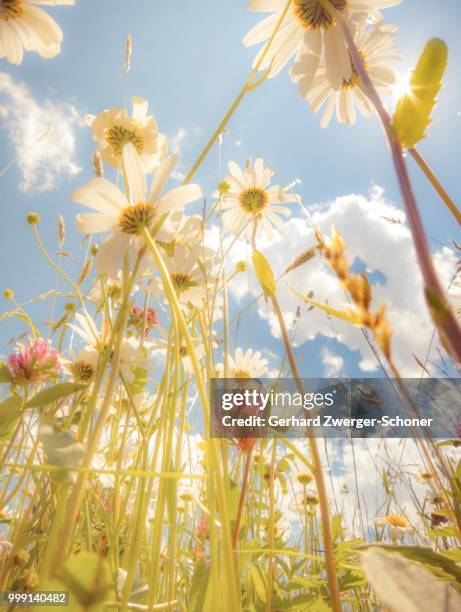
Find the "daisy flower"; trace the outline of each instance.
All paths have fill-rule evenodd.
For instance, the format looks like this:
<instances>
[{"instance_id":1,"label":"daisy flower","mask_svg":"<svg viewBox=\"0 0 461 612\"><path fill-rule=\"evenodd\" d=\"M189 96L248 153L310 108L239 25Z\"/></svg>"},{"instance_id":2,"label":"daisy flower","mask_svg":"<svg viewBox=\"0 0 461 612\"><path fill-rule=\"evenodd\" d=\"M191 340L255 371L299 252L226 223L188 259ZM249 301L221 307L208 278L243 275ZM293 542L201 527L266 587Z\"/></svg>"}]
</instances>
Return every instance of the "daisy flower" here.
<instances>
[{"instance_id":1,"label":"daisy flower","mask_svg":"<svg viewBox=\"0 0 461 612\"><path fill-rule=\"evenodd\" d=\"M280 516L274 524L274 536L275 540L281 540L285 542L290 538L292 530L291 524L284 516ZM261 525L260 530L260 534L263 539L268 540L269 538L270 527L269 522L267 524Z\"/></svg>"},{"instance_id":2,"label":"daisy flower","mask_svg":"<svg viewBox=\"0 0 461 612\"><path fill-rule=\"evenodd\" d=\"M24 50L38 53L42 58L49 59L54 57L60 53L63 36L62 31L56 22L42 9L35 5L73 5L75 0L0 0L0 58L6 57L7 61L12 64L22 64Z\"/></svg>"},{"instance_id":3,"label":"daisy flower","mask_svg":"<svg viewBox=\"0 0 461 612\"><path fill-rule=\"evenodd\" d=\"M216 259L214 255L214 251L199 244L189 245L179 244L174 247L174 254L164 260L170 276L171 281L177 295L179 302L186 307L191 307L202 308L207 294L207 284L212 278L210 275L211 269L216 265ZM162 280L156 277L154 280L154 289L158 292L164 293Z\"/></svg>"},{"instance_id":4,"label":"daisy flower","mask_svg":"<svg viewBox=\"0 0 461 612\"><path fill-rule=\"evenodd\" d=\"M157 244L164 250L165 254L172 258L174 254L176 246L180 244L188 246L195 245L202 235L203 218L197 215L189 216L184 215L180 210L172 213L161 228L166 236L164 240L157 240Z\"/></svg>"},{"instance_id":5,"label":"daisy flower","mask_svg":"<svg viewBox=\"0 0 461 612\"><path fill-rule=\"evenodd\" d=\"M309 508L311 510L318 505L319 501L318 495L316 491L312 489L305 488L304 490L296 493L288 505L289 509L294 512L297 512L305 508Z\"/></svg>"},{"instance_id":6,"label":"daisy flower","mask_svg":"<svg viewBox=\"0 0 461 612\"><path fill-rule=\"evenodd\" d=\"M356 107L365 118L373 113L373 106L362 88L360 76L352 63L352 73L349 79L344 79L339 89L333 87L329 80L326 66L322 60L316 76L311 78L309 62L309 50L305 49L298 57L291 71L292 81L299 84L301 94L311 105L311 109L315 114L321 107L325 108L321 123L322 127L327 127L336 108L337 120L341 123L356 124ZM385 26L377 25L370 30L365 30L365 22L362 28L358 29L355 36L355 42L367 68L368 73L373 84L380 95L388 95L392 92L391 87L396 79L394 70L388 66L389 62L402 59L395 52L395 43L394 34L396 27L391 25Z\"/></svg>"},{"instance_id":7,"label":"daisy flower","mask_svg":"<svg viewBox=\"0 0 461 612\"><path fill-rule=\"evenodd\" d=\"M244 353L242 349L238 347L235 352L234 356L228 354L228 378L255 378L263 376L268 370L268 360L264 359L261 359L261 353L258 351L254 352L251 348ZM219 376L223 376L224 370L224 364L217 364L216 369Z\"/></svg>"},{"instance_id":8,"label":"daisy flower","mask_svg":"<svg viewBox=\"0 0 461 612\"><path fill-rule=\"evenodd\" d=\"M404 516L393 514L389 514L385 517L381 518L375 518L375 525L378 529L382 529L387 528L392 541L395 542L400 540L404 537L407 532L411 530L408 521Z\"/></svg>"},{"instance_id":9,"label":"daisy flower","mask_svg":"<svg viewBox=\"0 0 461 612\"><path fill-rule=\"evenodd\" d=\"M123 298L123 289L122 272L119 271L116 278L105 279L103 286L98 282L91 288L87 296L88 300L96 305L98 311L102 308L107 300L109 304L109 309L112 304L121 303ZM137 284L133 284L130 292L130 296L134 295L141 289Z\"/></svg>"},{"instance_id":10,"label":"daisy flower","mask_svg":"<svg viewBox=\"0 0 461 612\"><path fill-rule=\"evenodd\" d=\"M129 196L125 196L119 189L110 182L101 178L93 178L83 187L75 191L71 196L73 200L98 212L77 215L77 224L79 231L88 234L111 231L110 235L100 245L96 256L95 265L97 272L116 278L123 257L127 251L134 260L145 243L141 235L143 227L151 228L161 222L163 216L174 210L181 209L187 204L200 198L202 194L200 187L192 184L178 187L161 196L162 191L172 172L177 161L177 156L171 156L164 160L154 175L149 192L147 190L146 181L139 157L133 144L128 142L123 148L122 155L125 175L129 190ZM161 228L157 235L161 239Z\"/></svg>"},{"instance_id":11,"label":"daisy flower","mask_svg":"<svg viewBox=\"0 0 461 612\"><path fill-rule=\"evenodd\" d=\"M97 368L99 354L94 347L89 346L82 349L77 354L71 350L71 359L61 359L64 368L72 377L76 382L83 383L89 383L93 378Z\"/></svg>"},{"instance_id":12,"label":"daisy flower","mask_svg":"<svg viewBox=\"0 0 461 612\"><path fill-rule=\"evenodd\" d=\"M282 202L297 202L297 197L284 192L280 186L270 186L273 171L265 167L262 159L258 158L253 165L249 165L245 170L241 169L236 162L231 161L228 165L230 174L224 178L224 190L221 186L221 193L213 193L215 197L219 195L222 199L221 205L223 226L237 236L248 226L247 235L252 237L255 226L270 238L272 237L272 225L283 231L284 223L279 215L290 217L291 211L287 208L276 204Z\"/></svg>"},{"instance_id":13,"label":"daisy flower","mask_svg":"<svg viewBox=\"0 0 461 612\"><path fill-rule=\"evenodd\" d=\"M293 0L286 15L260 67L264 71L269 70L269 77L273 77L281 71L294 55L298 54L302 48L306 49L309 55L306 71L314 78L321 58L324 60L329 81L334 88L339 88L344 80L349 80L352 75L352 66L344 37L335 17L332 7L347 19L359 14L363 15L368 19L380 19L380 14L377 9L385 8L399 4L402 0ZM281 17L287 0L249 0L249 9L256 12L270 12L274 13L256 25L244 38L244 46L251 46L268 41ZM264 47L255 59L254 65L258 62Z\"/></svg>"},{"instance_id":14,"label":"daisy flower","mask_svg":"<svg viewBox=\"0 0 461 612\"><path fill-rule=\"evenodd\" d=\"M145 172L150 172L160 164L161 159L165 157L168 151L168 144L165 136L159 133L159 129L155 118L151 115L147 115L148 107L148 101L138 97L132 97L133 111L130 117L126 110L120 108L105 110L96 116L86 115L86 122L92 128L94 141L98 143L98 149L102 156L111 166L121 169L122 165L122 150L127 143L131 143L135 148L139 156Z\"/></svg>"},{"instance_id":15,"label":"daisy flower","mask_svg":"<svg viewBox=\"0 0 461 612\"><path fill-rule=\"evenodd\" d=\"M108 327L104 326L103 332L100 334L94 321L88 315L84 316L77 312L75 316L79 325L76 325L72 323L68 324L78 336L83 339L86 344L84 348L85 352L84 354L89 366L96 367L97 363L88 356L94 355L94 352L98 353L104 349L108 340L109 332ZM124 338L122 342L120 362L120 371L129 383L134 380L133 368L148 369L149 363L145 355L145 351L134 338Z\"/></svg>"}]
</instances>

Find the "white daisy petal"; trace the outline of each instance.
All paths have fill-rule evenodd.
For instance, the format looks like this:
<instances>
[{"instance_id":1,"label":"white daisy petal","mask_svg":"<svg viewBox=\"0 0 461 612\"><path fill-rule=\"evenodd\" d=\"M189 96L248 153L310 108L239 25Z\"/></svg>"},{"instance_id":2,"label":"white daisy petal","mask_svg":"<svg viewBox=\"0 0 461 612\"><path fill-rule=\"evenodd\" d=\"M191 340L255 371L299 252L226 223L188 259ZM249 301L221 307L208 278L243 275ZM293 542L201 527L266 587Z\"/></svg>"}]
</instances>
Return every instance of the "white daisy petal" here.
<instances>
[{"instance_id":1,"label":"white daisy petal","mask_svg":"<svg viewBox=\"0 0 461 612\"><path fill-rule=\"evenodd\" d=\"M88 234L103 232L111 230L116 226L118 221L116 217L100 214L87 213L89 214L77 214L77 228L80 232Z\"/></svg>"},{"instance_id":2,"label":"white daisy petal","mask_svg":"<svg viewBox=\"0 0 461 612\"><path fill-rule=\"evenodd\" d=\"M85 186L74 191L71 197L72 200L95 210L109 214L118 214L127 204L125 197L120 190L107 180L99 178L92 178Z\"/></svg>"},{"instance_id":3,"label":"white daisy petal","mask_svg":"<svg viewBox=\"0 0 461 612\"><path fill-rule=\"evenodd\" d=\"M166 184L177 163L178 159L177 155L172 155L165 159L155 173L152 182L148 200L152 203L156 202L160 199L160 195Z\"/></svg>"},{"instance_id":4,"label":"white daisy petal","mask_svg":"<svg viewBox=\"0 0 461 612\"><path fill-rule=\"evenodd\" d=\"M139 156L134 146L130 141L122 148L122 162L126 178L129 186L130 198L132 203L138 203L145 202L147 189L145 176Z\"/></svg>"},{"instance_id":5,"label":"white daisy petal","mask_svg":"<svg viewBox=\"0 0 461 612\"><path fill-rule=\"evenodd\" d=\"M192 184L178 187L172 190L162 197L158 206L160 214L176 209L184 207L185 205L195 201L202 197L202 191L199 185Z\"/></svg>"}]
</instances>

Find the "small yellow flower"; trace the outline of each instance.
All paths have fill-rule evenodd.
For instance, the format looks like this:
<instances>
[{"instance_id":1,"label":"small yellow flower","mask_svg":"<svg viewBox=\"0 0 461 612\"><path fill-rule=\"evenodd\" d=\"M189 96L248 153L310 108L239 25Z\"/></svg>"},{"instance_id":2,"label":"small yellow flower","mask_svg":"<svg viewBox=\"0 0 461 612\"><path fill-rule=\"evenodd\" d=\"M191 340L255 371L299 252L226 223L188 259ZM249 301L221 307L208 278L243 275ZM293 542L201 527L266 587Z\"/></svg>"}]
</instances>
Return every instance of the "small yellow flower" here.
<instances>
[{"instance_id":1,"label":"small yellow flower","mask_svg":"<svg viewBox=\"0 0 461 612\"><path fill-rule=\"evenodd\" d=\"M29 212L26 216L26 220L29 225L38 225L40 222L40 217L39 213L35 212Z\"/></svg>"},{"instance_id":2,"label":"small yellow flower","mask_svg":"<svg viewBox=\"0 0 461 612\"><path fill-rule=\"evenodd\" d=\"M26 550L22 549L21 548L14 556L13 561L15 565L23 567L27 564L30 558L29 554Z\"/></svg>"},{"instance_id":3,"label":"small yellow flower","mask_svg":"<svg viewBox=\"0 0 461 612\"><path fill-rule=\"evenodd\" d=\"M304 485L308 485L313 479L312 473L308 472L300 472L296 474L296 478L300 484Z\"/></svg>"},{"instance_id":4,"label":"small yellow flower","mask_svg":"<svg viewBox=\"0 0 461 612\"><path fill-rule=\"evenodd\" d=\"M392 541L395 542L404 538L405 533L409 531L410 527L407 518L401 515L390 513L383 518L379 518L375 519L375 524L378 529L382 529L387 528Z\"/></svg>"}]
</instances>

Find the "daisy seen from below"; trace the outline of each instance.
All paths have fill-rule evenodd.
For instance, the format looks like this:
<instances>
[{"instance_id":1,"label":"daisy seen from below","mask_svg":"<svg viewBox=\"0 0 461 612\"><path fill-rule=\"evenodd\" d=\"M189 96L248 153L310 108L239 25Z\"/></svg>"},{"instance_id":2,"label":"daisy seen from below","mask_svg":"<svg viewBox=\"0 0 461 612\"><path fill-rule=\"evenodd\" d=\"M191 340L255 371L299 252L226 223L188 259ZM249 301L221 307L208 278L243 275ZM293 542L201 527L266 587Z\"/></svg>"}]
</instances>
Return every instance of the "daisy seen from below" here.
<instances>
[{"instance_id":1,"label":"daisy seen from below","mask_svg":"<svg viewBox=\"0 0 461 612\"><path fill-rule=\"evenodd\" d=\"M350 18L358 14L364 15L367 19L380 19L379 9L398 5L402 0L292 0L287 12L279 29L273 40L270 48L260 66L260 70L269 71L269 77L274 77L284 68L293 56L298 54L302 48L306 49L309 56L306 69L313 79L317 71L321 57L324 60L329 81L334 88L339 88L344 80L349 80L352 75L352 68L349 54L343 34L337 22L335 11L339 12L349 23L349 27L354 27ZM269 12L274 13L260 22L244 37L244 46L252 46L267 41L271 36L286 6L286 0L249 0L249 10L257 12ZM255 66L264 50L264 46L254 60Z\"/></svg>"},{"instance_id":2,"label":"daisy seen from below","mask_svg":"<svg viewBox=\"0 0 461 612\"><path fill-rule=\"evenodd\" d=\"M166 137L159 132L158 124L152 115L147 115L148 109L148 101L138 97L132 97L133 111L130 117L125 109L118 108L105 110L96 116L86 115L86 122L92 129L94 141L98 143L98 149L104 160L112 166L121 169L122 165L122 150L127 143L131 143L135 148L139 156L145 172L151 172L157 167L168 152L168 145Z\"/></svg>"},{"instance_id":3,"label":"daisy seen from below","mask_svg":"<svg viewBox=\"0 0 461 612\"><path fill-rule=\"evenodd\" d=\"M182 211L179 210L172 213L163 225L162 229L165 236L165 240L156 240L157 243L169 258L173 256L177 245L196 245L198 241L202 238L202 234L203 218L197 215L189 216L184 215Z\"/></svg>"},{"instance_id":4,"label":"daisy seen from below","mask_svg":"<svg viewBox=\"0 0 461 612\"><path fill-rule=\"evenodd\" d=\"M383 529L387 528L392 541L395 542L400 540L404 537L407 532L411 530L407 518L401 515L393 514L391 513L382 518L376 518L374 522L375 522L375 526L379 529Z\"/></svg>"},{"instance_id":5,"label":"daisy seen from below","mask_svg":"<svg viewBox=\"0 0 461 612\"><path fill-rule=\"evenodd\" d=\"M24 50L38 53L43 59L51 59L60 53L63 34L61 29L52 17L37 5L74 5L74 0L0 0L0 58L6 57L7 61L12 64L22 64Z\"/></svg>"},{"instance_id":6,"label":"daisy seen from below","mask_svg":"<svg viewBox=\"0 0 461 612\"><path fill-rule=\"evenodd\" d=\"M362 88L360 76L352 63L352 73L349 79L344 79L339 89L335 89L330 83L325 63L321 62L316 76L312 79L309 70L309 52L306 48L297 58L290 73L293 82L298 83L301 95L311 104L312 112L317 113L323 106L324 112L321 122L321 127L327 127L335 110L339 123L356 124L356 107L364 117L370 116L375 109ZM392 93L391 87L395 82L396 78L394 70L387 64L402 59L395 51L395 26L377 24L372 29L366 30L366 24L362 22L362 26L357 30L355 36L355 42L364 61L370 78L379 95L388 95Z\"/></svg>"},{"instance_id":7,"label":"daisy seen from below","mask_svg":"<svg viewBox=\"0 0 461 612\"><path fill-rule=\"evenodd\" d=\"M262 359L261 352L249 349L244 353L242 349L239 346L235 351L234 357L230 353L228 356L228 369L227 378L240 378L244 379L261 377L268 372L268 359ZM216 366L218 376L224 376L224 365L221 363Z\"/></svg>"},{"instance_id":8,"label":"daisy seen from below","mask_svg":"<svg viewBox=\"0 0 461 612\"><path fill-rule=\"evenodd\" d=\"M67 325L85 342L85 346L79 354L84 356L83 359L88 359L88 371L91 367L94 373L98 362L95 358L95 353L99 356L99 352L105 349L111 331L107 325L103 325L103 332L100 334L94 321L89 315L84 316L79 313L75 315L78 325L71 323ZM147 350L139 345L139 342L134 338L124 338L122 342L120 362L120 372L126 378L128 382L132 382L134 378L133 368L148 369L149 363L147 356Z\"/></svg>"},{"instance_id":9,"label":"daisy seen from below","mask_svg":"<svg viewBox=\"0 0 461 612\"><path fill-rule=\"evenodd\" d=\"M217 261L213 250L199 244L195 245L177 244L174 249L174 253L170 257L166 257L164 261L168 270L173 287L180 303L186 307L191 307L202 308L207 295L207 285L212 279L211 272ZM154 287L163 294L163 281L156 277L154 280Z\"/></svg>"},{"instance_id":10,"label":"daisy seen from below","mask_svg":"<svg viewBox=\"0 0 461 612\"><path fill-rule=\"evenodd\" d=\"M164 216L174 210L181 209L187 204L200 198L202 194L200 187L193 184L177 187L162 196L161 194L177 162L176 156L171 156L164 160L155 174L149 192L147 189L146 180L139 156L131 142L124 146L122 153L124 172L129 193L125 195L109 181L99 178L93 178L83 187L75 191L71 196L73 200L98 212L86 213L77 215L77 228L85 234L104 232L111 232L100 245L94 262L97 272L116 279L122 258L129 251L131 261L135 259L144 245L144 240L141 235L144 226L149 229L161 223ZM160 227L156 236L162 239L162 231Z\"/></svg>"},{"instance_id":11,"label":"daisy seen from below","mask_svg":"<svg viewBox=\"0 0 461 612\"><path fill-rule=\"evenodd\" d=\"M304 511L305 507L312 511L318 504L319 500L317 492L312 488L308 488L304 487L303 491L298 491L290 501L288 505L289 509L293 512L297 512Z\"/></svg>"},{"instance_id":12,"label":"daisy seen from below","mask_svg":"<svg viewBox=\"0 0 461 612\"><path fill-rule=\"evenodd\" d=\"M285 193L281 187L276 185L270 186L271 180L274 174L272 170L265 167L262 158L257 158L254 164L249 164L243 171L234 160L228 163L229 173L221 184L219 195L216 191L213 195L222 197L219 207L222 211L222 221L224 228L237 236L247 227L247 235L250 239L256 231L266 235L269 239L273 236L272 225L276 226L279 230L283 230L284 223L280 216L290 217L291 213L290 209L277 205L282 202L297 202L297 196Z\"/></svg>"}]
</instances>

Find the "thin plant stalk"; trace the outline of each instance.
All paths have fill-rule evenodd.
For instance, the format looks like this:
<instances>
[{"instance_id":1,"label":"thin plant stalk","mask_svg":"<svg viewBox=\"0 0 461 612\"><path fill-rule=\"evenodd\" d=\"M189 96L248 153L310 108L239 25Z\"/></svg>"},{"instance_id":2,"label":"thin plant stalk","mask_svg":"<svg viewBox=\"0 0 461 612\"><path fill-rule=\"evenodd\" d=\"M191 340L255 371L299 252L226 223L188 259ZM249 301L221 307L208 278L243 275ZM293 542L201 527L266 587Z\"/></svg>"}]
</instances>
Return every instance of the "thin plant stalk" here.
<instances>
[{"instance_id":1,"label":"thin plant stalk","mask_svg":"<svg viewBox=\"0 0 461 612\"><path fill-rule=\"evenodd\" d=\"M332 605L334 612L341 612L342 608L333 549L333 545L327 492L324 477L321 459L316 439L310 436L308 440L311 457L314 469L314 474L319 500L320 512L322 528L326 571L331 600ZM295 380L298 391L304 396L304 390L297 367L283 315L276 296L272 294L271 298L272 306L279 323L287 356L293 376Z\"/></svg>"},{"instance_id":2,"label":"thin plant stalk","mask_svg":"<svg viewBox=\"0 0 461 612\"><path fill-rule=\"evenodd\" d=\"M147 228L143 227L142 234L147 246L151 252L161 273L164 285L165 292L173 314L178 319L179 327L184 337L195 375L197 387L201 401L206 429L209 431L210 421L209 402L190 333L165 264L159 251ZM229 588L227 593L229 610L236 611L241 607L237 578L232 551L232 541L230 531L230 522L225 488L220 469L216 445L214 440L207 439L212 466L216 477L219 505L223 525L222 526L224 544L226 573L229 580Z\"/></svg>"},{"instance_id":3,"label":"thin plant stalk","mask_svg":"<svg viewBox=\"0 0 461 612\"><path fill-rule=\"evenodd\" d=\"M255 65L251 73L243 87L219 125L187 175L182 184L187 184L195 174L224 129L234 114L246 94L253 90L256 86L262 83L264 79L259 79L256 84L253 81L273 42L277 33L281 26L291 4L293 0L288 0L282 13L258 61Z\"/></svg>"},{"instance_id":4,"label":"thin plant stalk","mask_svg":"<svg viewBox=\"0 0 461 612\"><path fill-rule=\"evenodd\" d=\"M238 539L243 511L244 503L248 486L250 467L251 466L252 448L245 453L245 457L243 474L242 485L239 500L237 515L235 523L232 543L234 552L237 547Z\"/></svg>"},{"instance_id":5,"label":"thin plant stalk","mask_svg":"<svg viewBox=\"0 0 461 612\"><path fill-rule=\"evenodd\" d=\"M407 150L408 151L440 197L441 199L450 211L460 226L461 224L461 213L440 182L427 162L418 150L414 147Z\"/></svg>"},{"instance_id":6,"label":"thin plant stalk","mask_svg":"<svg viewBox=\"0 0 461 612\"><path fill-rule=\"evenodd\" d=\"M330 3L346 39L353 63L359 74L366 94L374 106L383 126L387 138L405 206L419 265L424 281L426 297L433 320L443 337L457 363L461 365L461 329L445 295L433 262L409 176L402 148L393 128L391 119L369 76L362 57L356 45L347 23L339 12Z\"/></svg>"}]
</instances>

